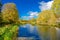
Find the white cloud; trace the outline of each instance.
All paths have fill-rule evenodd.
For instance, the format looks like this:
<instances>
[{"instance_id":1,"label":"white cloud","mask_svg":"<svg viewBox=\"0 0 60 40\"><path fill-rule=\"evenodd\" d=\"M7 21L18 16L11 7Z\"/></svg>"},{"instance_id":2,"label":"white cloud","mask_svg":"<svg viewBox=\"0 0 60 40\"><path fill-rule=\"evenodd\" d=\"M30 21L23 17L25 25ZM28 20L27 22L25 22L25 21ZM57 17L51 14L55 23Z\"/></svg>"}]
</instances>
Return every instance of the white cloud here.
<instances>
[{"instance_id":1,"label":"white cloud","mask_svg":"<svg viewBox=\"0 0 60 40\"><path fill-rule=\"evenodd\" d=\"M39 9L41 9L41 11L46 10L52 9L51 8L53 1L45 2L43 1L38 4L40 4Z\"/></svg>"},{"instance_id":2,"label":"white cloud","mask_svg":"<svg viewBox=\"0 0 60 40\"><path fill-rule=\"evenodd\" d=\"M27 13L29 16L22 16L23 19L28 19L28 20L38 16L38 12L34 12L30 11Z\"/></svg>"},{"instance_id":3,"label":"white cloud","mask_svg":"<svg viewBox=\"0 0 60 40\"><path fill-rule=\"evenodd\" d=\"M30 12L30 16L38 16L38 13L37 15L38 12L34 12L30 11L29 14Z\"/></svg>"}]
</instances>

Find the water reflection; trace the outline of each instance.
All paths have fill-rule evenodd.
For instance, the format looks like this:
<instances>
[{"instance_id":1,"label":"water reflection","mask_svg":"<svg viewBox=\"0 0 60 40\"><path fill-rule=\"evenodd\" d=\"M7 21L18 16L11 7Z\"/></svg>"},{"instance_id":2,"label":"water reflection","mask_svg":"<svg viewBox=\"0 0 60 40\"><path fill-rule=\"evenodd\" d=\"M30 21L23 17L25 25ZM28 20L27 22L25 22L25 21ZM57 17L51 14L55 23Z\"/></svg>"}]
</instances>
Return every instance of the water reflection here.
<instances>
[{"instance_id":1,"label":"water reflection","mask_svg":"<svg viewBox=\"0 0 60 40\"><path fill-rule=\"evenodd\" d=\"M25 38L30 38L30 39L39 40L54 40L52 39L56 40L54 39L60 40L60 29L58 28L56 28L52 27L52 28L48 26L44 27L46 26L42 27L37 25L38 26L34 25L36 26L33 26L29 24L25 24L27 25L22 25L19 27L19 31L18 36L21 38L19 39L23 38L21 39ZM38 29L37 30L37 28L38 28ZM28 40L30 40L28 39L27 39ZM26 39L25 39L25 40L26 40Z\"/></svg>"},{"instance_id":2,"label":"water reflection","mask_svg":"<svg viewBox=\"0 0 60 40\"><path fill-rule=\"evenodd\" d=\"M20 26L18 36L21 37L32 37L36 40L40 40L40 39L36 26L33 26L29 24L25 24L27 25L22 25Z\"/></svg>"}]
</instances>

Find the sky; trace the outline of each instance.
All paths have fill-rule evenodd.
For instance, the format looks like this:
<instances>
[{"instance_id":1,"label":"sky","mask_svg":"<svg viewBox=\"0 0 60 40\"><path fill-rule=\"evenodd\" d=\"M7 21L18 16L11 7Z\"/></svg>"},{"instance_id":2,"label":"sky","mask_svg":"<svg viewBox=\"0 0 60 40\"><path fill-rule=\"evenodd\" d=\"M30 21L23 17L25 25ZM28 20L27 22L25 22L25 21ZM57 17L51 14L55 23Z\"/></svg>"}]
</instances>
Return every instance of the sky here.
<instances>
[{"instance_id":1,"label":"sky","mask_svg":"<svg viewBox=\"0 0 60 40\"><path fill-rule=\"evenodd\" d=\"M37 18L39 13L40 12L44 10L49 10L51 7L53 1L51 0L2 0L2 4L11 3L11 2L16 4L17 9L19 14L20 19L28 20L33 18Z\"/></svg>"}]
</instances>

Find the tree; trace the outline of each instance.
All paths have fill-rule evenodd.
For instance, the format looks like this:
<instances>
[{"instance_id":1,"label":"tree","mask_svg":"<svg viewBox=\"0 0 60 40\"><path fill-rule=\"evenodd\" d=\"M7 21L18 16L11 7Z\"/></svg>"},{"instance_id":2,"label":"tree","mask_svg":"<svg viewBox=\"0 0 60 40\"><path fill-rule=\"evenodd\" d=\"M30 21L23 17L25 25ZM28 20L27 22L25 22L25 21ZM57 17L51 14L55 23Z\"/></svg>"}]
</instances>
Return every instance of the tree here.
<instances>
[{"instance_id":1,"label":"tree","mask_svg":"<svg viewBox=\"0 0 60 40\"><path fill-rule=\"evenodd\" d=\"M57 17L60 17L60 0L54 0L53 4L52 5L52 9L55 13Z\"/></svg>"},{"instance_id":2,"label":"tree","mask_svg":"<svg viewBox=\"0 0 60 40\"><path fill-rule=\"evenodd\" d=\"M19 19L18 12L15 4L13 3L7 3L3 5L2 14L3 21L9 23L16 23Z\"/></svg>"},{"instance_id":3,"label":"tree","mask_svg":"<svg viewBox=\"0 0 60 40\"><path fill-rule=\"evenodd\" d=\"M56 23L57 21L57 27L59 27L60 29L60 0L54 0L52 7L52 10L55 12L57 19Z\"/></svg>"},{"instance_id":4,"label":"tree","mask_svg":"<svg viewBox=\"0 0 60 40\"><path fill-rule=\"evenodd\" d=\"M51 10L44 10L46 11L42 11L38 16L37 21L37 27L42 39L43 40L49 40L46 38L50 36L48 35L50 35L51 40L56 40L56 31L55 26L56 28L55 24L56 26L56 21L57 19L55 15L57 15Z\"/></svg>"},{"instance_id":5,"label":"tree","mask_svg":"<svg viewBox=\"0 0 60 40\"><path fill-rule=\"evenodd\" d=\"M1 9L2 5L0 0L0 12L1 14Z\"/></svg>"},{"instance_id":6,"label":"tree","mask_svg":"<svg viewBox=\"0 0 60 40\"><path fill-rule=\"evenodd\" d=\"M0 40L13 40L17 38L18 29L19 25L16 25L18 22L19 21L18 12L14 3L6 3L8 4L4 4L1 12L2 13L2 17L3 21L2 24L4 24L3 27L0 28ZM12 24L14 25L11 25Z\"/></svg>"},{"instance_id":7,"label":"tree","mask_svg":"<svg viewBox=\"0 0 60 40\"><path fill-rule=\"evenodd\" d=\"M2 24L2 12L1 14L2 4L0 0L0 27Z\"/></svg>"},{"instance_id":8,"label":"tree","mask_svg":"<svg viewBox=\"0 0 60 40\"><path fill-rule=\"evenodd\" d=\"M35 25L36 25L36 19L33 18L28 21L30 23L28 24Z\"/></svg>"},{"instance_id":9,"label":"tree","mask_svg":"<svg viewBox=\"0 0 60 40\"><path fill-rule=\"evenodd\" d=\"M54 12L50 10L46 10L42 12L38 15L37 22L37 24L39 24L43 25L41 24L46 25L44 24L49 25L55 25L56 22L54 21L56 21L56 17Z\"/></svg>"}]
</instances>

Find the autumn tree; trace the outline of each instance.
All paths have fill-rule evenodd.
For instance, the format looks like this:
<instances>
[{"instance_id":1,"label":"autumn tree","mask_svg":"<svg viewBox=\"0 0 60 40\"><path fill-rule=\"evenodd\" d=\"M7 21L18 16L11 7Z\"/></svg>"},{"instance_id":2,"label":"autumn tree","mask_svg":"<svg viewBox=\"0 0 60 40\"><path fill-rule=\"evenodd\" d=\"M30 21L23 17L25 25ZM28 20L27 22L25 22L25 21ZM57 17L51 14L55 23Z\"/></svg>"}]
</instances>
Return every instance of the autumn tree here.
<instances>
[{"instance_id":1,"label":"autumn tree","mask_svg":"<svg viewBox=\"0 0 60 40\"><path fill-rule=\"evenodd\" d=\"M32 18L29 20L28 19L29 24L34 25L36 25L36 19Z\"/></svg>"},{"instance_id":2,"label":"autumn tree","mask_svg":"<svg viewBox=\"0 0 60 40\"><path fill-rule=\"evenodd\" d=\"M18 12L15 4L13 3L7 3L3 5L2 14L3 21L7 23L17 23L17 22L19 19Z\"/></svg>"},{"instance_id":3,"label":"autumn tree","mask_svg":"<svg viewBox=\"0 0 60 40\"><path fill-rule=\"evenodd\" d=\"M56 22L54 21L56 21L56 17L54 12L50 10L46 10L42 12L38 15L37 22L37 24L39 24L43 25L41 24L46 25L44 24L49 25L55 25Z\"/></svg>"},{"instance_id":4,"label":"autumn tree","mask_svg":"<svg viewBox=\"0 0 60 40\"><path fill-rule=\"evenodd\" d=\"M52 5L52 9L55 13L57 18L56 23L57 21L57 27L59 27L60 29L60 0L54 0L54 1Z\"/></svg>"},{"instance_id":5,"label":"autumn tree","mask_svg":"<svg viewBox=\"0 0 60 40\"><path fill-rule=\"evenodd\" d=\"M46 10L44 11L43 11L39 14L36 22L37 22L37 27L40 34L41 34L42 40L47 40L49 38L46 38L50 36L48 35L50 35L51 40L56 40L56 31L55 26L56 28L55 24L56 26L56 19L57 19L55 15L57 15L51 10ZM52 33L52 31L53 31L53 32Z\"/></svg>"},{"instance_id":6,"label":"autumn tree","mask_svg":"<svg viewBox=\"0 0 60 40\"><path fill-rule=\"evenodd\" d=\"M52 4L52 9L56 14L57 17L60 17L60 0L54 0L54 2Z\"/></svg>"}]
</instances>

